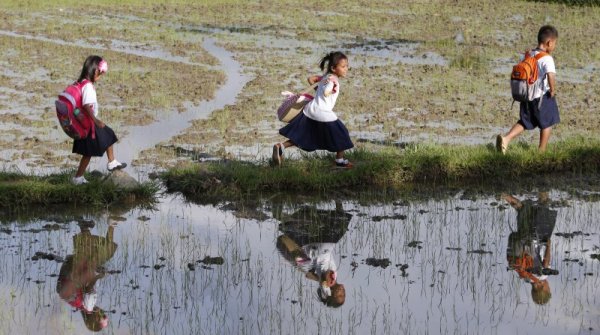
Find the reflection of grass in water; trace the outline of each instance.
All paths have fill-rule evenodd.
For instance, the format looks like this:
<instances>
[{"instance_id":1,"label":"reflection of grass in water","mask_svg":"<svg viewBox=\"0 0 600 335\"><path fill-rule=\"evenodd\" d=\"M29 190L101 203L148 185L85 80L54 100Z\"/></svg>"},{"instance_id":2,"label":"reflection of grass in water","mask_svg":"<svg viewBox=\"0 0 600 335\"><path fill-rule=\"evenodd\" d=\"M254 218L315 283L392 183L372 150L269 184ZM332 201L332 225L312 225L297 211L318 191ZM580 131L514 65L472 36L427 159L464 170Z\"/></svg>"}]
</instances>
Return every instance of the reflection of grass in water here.
<instances>
[{"instance_id":1,"label":"reflection of grass in water","mask_svg":"<svg viewBox=\"0 0 600 335\"><path fill-rule=\"evenodd\" d=\"M354 168L347 170L333 169L332 158L328 156L320 156L293 161L286 161L283 167L274 169L262 164L253 164L237 161L218 163L197 164L182 168L174 168L161 175L170 191L180 191L192 197L216 195L235 195L258 192L298 191L305 192L322 192L346 189L357 190L371 187L380 188L401 188L413 183L481 182L492 183L530 176L550 175L563 172L596 173L600 162L600 142L572 139L567 141L555 142L546 153L540 154L534 146L515 143L511 146L507 155L498 154L491 145L467 146L413 145L403 150L391 149L380 152L370 152L362 150L356 150L347 156L355 163Z\"/></svg>"},{"instance_id":2,"label":"reflection of grass in water","mask_svg":"<svg viewBox=\"0 0 600 335\"><path fill-rule=\"evenodd\" d=\"M64 204L92 206L103 206L118 202L127 202L152 203L158 190L158 186L151 182L143 183L136 187L127 189L121 188L109 182L105 182L99 178L88 176L89 184L83 185L73 185L70 180L73 174L67 173L38 176L26 175L21 173L5 172L0 172L0 205L5 208L18 208L22 206Z\"/></svg>"},{"instance_id":3,"label":"reflection of grass in water","mask_svg":"<svg viewBox=\"0 0 600 335\"><path fill-rule=\"evenodd\" d=\"M254 334L259 327L266 334L318 332L321 328L335 329L330 334L395 333L390 329L401 329L403 333L435 332L441 329L452 329L460 333L487 333L491 325L509 326L526 321L525 330L553 326L528 322L534 306L531 302L529 285L512 272L507 272L505 254L510 225L515 226L515 210L490 203L497 200L493 196L473 200L453 199L367 205L353 201L344 203L344 209L365 214L354 218L351 228L335 247L340 282L346 284L347 296L345 307L332 313L315 298L316 283L311 282L291 264L280 262L271 239L278 235L276 223L269 220L259 223L233 218L213 223L212 228L197 229L205 223L202 217L193 218L176 206L158 214L154 221L138 222L133 219L115 226L115 237L119 247L106 269L123 271L100 279L96 287L99 296L98 305L110 311L109 327L116 332L126 333L141 329L148 333L161 333L168 328L170 333L231 334ZM32 309L37 309L36 326L47 324L60 317L56 332L71 333L83 326L80 315L72 313L71 307L57 297L55 290L56 279L45 276L59 271L60 264L44 261L30 263L26 258L35 251L59 246L59 254L66 255L72 246L71 237L79 229L71 222L71 229L55 231L35 243L28 233L16 231L12 235L23 242L23 252L11 257L17 262L2 262L1 284L16 288L14 300L8 293L1 300L7 306L0 309L4 326L13 333L25 333ZM540 317L582 316L586 328L591 319L597 293L597 276L585 278L582 270L594 265L586 258L586 267L572 266L562 260L565 251L587 256L580 248L594 244L589 239L571 240L555 237L552 266L560 271L560 277L551 277L553 300L559 307ZM572 206L559 208L564 214L555 231L580 231L596 234L597 204L573 202ZM360 260L368 257L387 257L394 263L408 264L408 277L402 277L394 265L382 271L365 265ZM224 256L225 263L208 270L197 267L195 271L188 271L185 264L201 259L208 254ZM373 215L406 214L406 220L371 221ZM30 283L21 283L26 276L47 281L38 288ZM103 235L106 227L102 220L96 220L95 234ZM465 254L471 249L484 249L494 253L485 255ZM408 247L409 242L420 240L422 249ZM355 273L350 267L352 260L359 263ZM153 264L165 264L159 271L152 268ZM330 208L331 201L315 205ZM449 250L445 247L462 247L460 251ZM428 323L429 315L435 315L436 319ZM260 240L252 233L261 231ZM11 237L2 243L13 244ZM475 317L482 322L467 322ZM289 212L293 212L295 204L290 204ZM139 216L135 211L126 216Z\"/></svg>"}]
</instances>

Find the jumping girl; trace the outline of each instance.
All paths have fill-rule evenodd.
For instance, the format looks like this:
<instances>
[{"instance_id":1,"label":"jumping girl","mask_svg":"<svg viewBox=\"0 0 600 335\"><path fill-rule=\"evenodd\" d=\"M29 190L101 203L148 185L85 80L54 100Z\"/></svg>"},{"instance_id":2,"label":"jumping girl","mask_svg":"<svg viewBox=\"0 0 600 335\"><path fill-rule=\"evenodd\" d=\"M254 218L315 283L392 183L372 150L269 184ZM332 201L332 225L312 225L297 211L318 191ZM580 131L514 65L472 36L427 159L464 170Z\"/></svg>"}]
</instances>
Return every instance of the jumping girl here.
<instances>
[{"instance_id":1,"label":"jumping girl","mask_svg":"<svg viewBox=\"0 0 600 335\"><path fill-rule=\"evenodd\" d=\"M128 164L119 162L114 158L113 145L118 140L113 130L97 118L98 114L98 106L96 92L94 85L105 72L106 74L108 67L107 62L99 56L89 56L85 61L79 78L76 82L81 83L88 81L82 88L82 110L85 115L95 123L95 136L89 136L84 139L74 140L72 152L82 155L76 175L72 180L74 184L84 184L88 182L83 175L90 162L92 156L101 157L106 152L108 160L107 169L111 171L124 168Z\"/></svg>"},{"instance_id":2,"label":"jumping girl","mask_svg":"<svg viewBox=\"0 0 600 335\"><path fill-rule=\"evenodd\" d=\"M305 151L324 150L336 153L335 165L339 167L351 168L352 164L344 157L344 151L353 148L353 144L349 136L348 130L333 111L340 89L339 78L345 77L348 71L348 58L340 51L328 53L320 62L320 69L327 72L322 76L310 76L307 81L312 85L318 82L315 98L304 107L303 111L287 125L278 131L289 140L274 145L272 158L275 165L281 165L283 158L283 150L294 145Z\"/></svg>"}]
</instances>

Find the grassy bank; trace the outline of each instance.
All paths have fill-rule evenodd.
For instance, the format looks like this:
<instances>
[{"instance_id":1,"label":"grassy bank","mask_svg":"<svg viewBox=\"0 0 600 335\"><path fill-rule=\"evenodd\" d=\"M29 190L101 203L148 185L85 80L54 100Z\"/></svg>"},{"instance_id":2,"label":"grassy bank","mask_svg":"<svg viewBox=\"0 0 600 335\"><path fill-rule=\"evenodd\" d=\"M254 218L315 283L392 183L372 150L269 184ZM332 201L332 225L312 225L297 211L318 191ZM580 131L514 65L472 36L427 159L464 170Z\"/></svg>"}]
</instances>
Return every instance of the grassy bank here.
<instances>
[{"instance_id":1,"label":"grassy bank","mask_svg":"<svg viewBox=\"0 0 600 335\"><path fill-rule=\"evenodd\" d=\"M87 176L89 183L84 185L73 185L70 181L72 173L55 174L44 176L35 176L9 172L0 172L0 208L14 208L60 204L78 207L97 207L125 203L131 204L136 203L144 204L153 202L159 187L153 183L143 183L133 188L121 188L110 182L106 182L103 177Z\"/></svg>"},{"instance_id":2,"label":"grassy bank","mask_svg":"<svg viewBox=\"0 0 600 335\"><path fill-rule=\"evenodd\" d=\"M525 180L529 177L558 176L567 173L594 175L600 172L600 141L580 138L554 143L546 153L538 153L536 147L518 143L513 144L506 155L498 154L491 145L466 146L410 145L405 148L388 147L380 151L355 150L347 156L355 163L354 168L346 170L334 168L331 156L312 156L297 160L287 160L281 168L272 168L265 162L256 164L239 161L234 161L194 164L169 170L161 176L170 192L180 192L191 198L214 197L225 197L273 192L319 193L335 190L362 191L368 189L400 189L417 185L469 184L473 183L495 185L510 181Z\"/></svg>"}]
</instances>

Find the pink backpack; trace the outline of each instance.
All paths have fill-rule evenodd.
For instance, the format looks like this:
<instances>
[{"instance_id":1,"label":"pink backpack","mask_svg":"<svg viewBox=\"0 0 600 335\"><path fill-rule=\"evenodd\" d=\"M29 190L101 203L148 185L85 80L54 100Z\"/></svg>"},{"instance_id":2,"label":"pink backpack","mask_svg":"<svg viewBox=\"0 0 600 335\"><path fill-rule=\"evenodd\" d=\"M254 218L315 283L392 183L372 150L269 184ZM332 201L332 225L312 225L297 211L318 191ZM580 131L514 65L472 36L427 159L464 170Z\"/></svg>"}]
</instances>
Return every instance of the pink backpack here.
<instances>
[{"instance_id":1,"label":"pink backpack","mask_svg":"<svg viewBox=\"0 0 600 335\"><path fill-rule=\"evenodd\" d=\"M283 102L278 108L277 113L278 119L283 122L289 123L302 111L305 105L309 102L314 99L313 95L309 94L309 92L314 91L318 85L319 81L315 83L300 93L295 94L291 92L287 91L280 93L285 97Z\"/></svg>"},{"instance_id":2,"label":"pink backpack","mask_svg":"<svg viewBox=\"0 0 600 335\"><path fill-rule=\"evenodd\" d=\"M82 109L82 87L90 81L84 80L80 83L76 82L69 86L58 96L58 100L55 101L57 117L60 125L64 132L70 137L74 139L86 139L91 132L92 139L95 139L95 126L93 120L84 113Z\"/></svg>"}]
</instances>

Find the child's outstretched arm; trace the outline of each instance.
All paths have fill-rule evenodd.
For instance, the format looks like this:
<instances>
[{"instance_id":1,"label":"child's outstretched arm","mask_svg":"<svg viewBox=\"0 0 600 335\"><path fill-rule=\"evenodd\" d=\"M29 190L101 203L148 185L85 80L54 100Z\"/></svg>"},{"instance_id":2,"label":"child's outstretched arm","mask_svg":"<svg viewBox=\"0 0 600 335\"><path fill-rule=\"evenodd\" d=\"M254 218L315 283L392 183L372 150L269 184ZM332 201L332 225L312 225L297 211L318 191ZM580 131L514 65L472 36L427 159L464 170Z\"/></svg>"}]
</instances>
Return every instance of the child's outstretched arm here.
<instances>
[{"instance_id":1,"label":"child's outstretched arm","mask_svg":"<svg viewBox=\"0 0 600 335\"><path fill-rule=\"evenodd\" d=\"M550 96L553 97L555 96L556 92L556 74L552 72L548 73L547 72L548 79Z\"/></svg>"}]
</instances>

